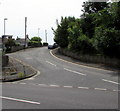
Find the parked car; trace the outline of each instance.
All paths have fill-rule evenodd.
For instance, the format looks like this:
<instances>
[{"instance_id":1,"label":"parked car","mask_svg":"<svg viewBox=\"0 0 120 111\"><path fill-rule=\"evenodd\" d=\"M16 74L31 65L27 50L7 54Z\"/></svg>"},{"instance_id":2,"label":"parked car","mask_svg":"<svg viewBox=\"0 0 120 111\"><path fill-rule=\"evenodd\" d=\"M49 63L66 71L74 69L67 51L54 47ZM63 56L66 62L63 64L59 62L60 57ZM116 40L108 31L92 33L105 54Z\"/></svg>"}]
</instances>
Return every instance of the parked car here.
<instances>
[{"instance_id":1,"label":"parked car","mask_svg":"<svg viewBox=\"0 0 120 111\"><path fill-rule=\"evenodd\" d=\"M48 49L54 49L58 47L59 46L55 43L52 45L48 45Z\"/></svg>"},{"instance_id":2,"label":"parked car","mask_svg":"<svg viewBox=\"0 0 120 111\"><path fill-rule=\"evenodd\" d=\"M54 49L53 45L48 45L48 49Z\"/></svg>"}]
</instances>

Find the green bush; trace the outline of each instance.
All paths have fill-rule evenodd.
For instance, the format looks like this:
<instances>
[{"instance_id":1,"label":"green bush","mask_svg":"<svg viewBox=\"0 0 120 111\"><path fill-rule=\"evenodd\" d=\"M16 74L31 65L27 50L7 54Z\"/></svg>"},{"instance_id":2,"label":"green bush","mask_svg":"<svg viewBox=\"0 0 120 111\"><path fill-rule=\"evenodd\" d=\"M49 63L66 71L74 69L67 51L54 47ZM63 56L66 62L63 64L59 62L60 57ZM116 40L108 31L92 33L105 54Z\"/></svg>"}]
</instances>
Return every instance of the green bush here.
<instances>
[{"instance_id":1,"label":"green bush","mask_svg":"<svg viewBox=\"0 0 120 111\"><path fill-rule=\"evenodd\" d=\"M20 72L19 74L18 72L18 77L21 78L25 77L24 73Z\"/></svg>"},{"instance_id":2,"label":"green bush","mask_svg":"<svg viewBox=\"0 0 120 111\"><path fill-rule=\"evenodd\" d=\"M120 31L116 30L113 28L107 28L101 27L97 27L95 30L94 42L93 43L94 46L100 53L111 56L116 56L120 55L119 53L120 49Z\"/></svg>"}]
</instances>

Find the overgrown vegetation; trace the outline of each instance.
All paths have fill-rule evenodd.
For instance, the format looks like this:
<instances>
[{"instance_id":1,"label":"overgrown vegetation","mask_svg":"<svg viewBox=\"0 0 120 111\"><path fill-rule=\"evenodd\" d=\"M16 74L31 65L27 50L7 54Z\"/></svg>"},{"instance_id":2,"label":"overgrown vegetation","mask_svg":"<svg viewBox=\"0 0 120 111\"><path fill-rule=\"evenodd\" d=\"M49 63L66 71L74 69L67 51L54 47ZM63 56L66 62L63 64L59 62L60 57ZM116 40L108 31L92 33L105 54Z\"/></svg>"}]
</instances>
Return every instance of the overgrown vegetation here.
<instances>
[{"instance_id":1,"label":"overgrown vegetation","mask_svg":"<svg viewBox=\"0 0 120 111\"><path fill-rule=\"evenodd\" d=\"M6 43L5 42L6 52L10 52L12 47L19 46L21 45L17 43L16 43L14 39L10 38L9 37Z\"/></svg>"},{"instance_id":2,"label":"overgrown vegetation","mask_svg":"<svg viewBox=\"0 0 120 111\"><path fill-rule=\"evenodd\" d=\"M118 58L120 59L120 16L120 2L111 3L103 2L84 2L83 5L83 15L82 13L80 20L79 18L71 17L61 17L61 21L59 24L57 21L57 29L55 30L53 29L55 37L54 36L54 41L62 48L66 48L67 50L74 51L84 54L84 53L91 54L99 54L105 56L113 57Z\"/></svg>"}]
</instances>

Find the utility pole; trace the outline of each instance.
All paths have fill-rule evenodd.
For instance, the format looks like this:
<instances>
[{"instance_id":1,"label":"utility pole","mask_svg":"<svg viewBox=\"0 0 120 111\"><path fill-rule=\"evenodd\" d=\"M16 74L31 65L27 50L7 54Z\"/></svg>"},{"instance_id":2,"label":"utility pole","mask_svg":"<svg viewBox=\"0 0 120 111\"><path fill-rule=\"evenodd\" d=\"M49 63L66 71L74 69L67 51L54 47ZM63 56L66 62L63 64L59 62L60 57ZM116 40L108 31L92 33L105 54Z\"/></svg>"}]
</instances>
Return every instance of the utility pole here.
<instances>
[{"instance_id":1,"label":"utility pole","mask_svg":"<svg viewBox=\"0 0 120 111\"><path fill-rule=\"evenodd\" d=\"M26 37L27 33L26 35L27 31L27 17L25 17L25 47L26 49L26 45L27 35Z\"/></svg>"},{"instance_id":2,"label":"utility pole","mask_svg":"<svg viewBox=\"0 0 120 111\"><path fill-rule=\"evenodd\" d=\"M40 28L38 28L38 38L39 36L39 32Z\"/></svg>"},{"instance_id":3,"label":"utility pole","mask_svg":"<svg viewBox=\"0 0 120 111\"><path fill-rule=\"evenodd\" d=\"M45 34L46 42L47 44L47 30L45 30Z\"/></svg>"},{"instance_id":4,"label":"utility pole","mask_svg":"<svg viewBox=\"0 0 120 111\"><path fill-rule=\"evenodd\" d=\"M4 19L4 36L6 33L5 34L6 29L6 26L5 21L9 19L5 18Z\"/></svg>"}]
</instances>

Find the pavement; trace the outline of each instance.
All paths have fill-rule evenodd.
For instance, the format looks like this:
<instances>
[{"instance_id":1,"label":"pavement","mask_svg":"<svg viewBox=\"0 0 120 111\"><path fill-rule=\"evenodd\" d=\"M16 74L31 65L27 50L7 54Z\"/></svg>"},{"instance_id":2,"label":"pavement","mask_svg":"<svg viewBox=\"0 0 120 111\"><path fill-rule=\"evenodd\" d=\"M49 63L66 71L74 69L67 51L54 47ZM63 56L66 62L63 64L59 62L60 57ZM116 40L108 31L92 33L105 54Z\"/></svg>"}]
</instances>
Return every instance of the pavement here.
<instances>
[{"instance_id":1,"label":"pavement","mask_svg":"<svg viewBox=\"0 0 120 111\"><path fill-rule=\"evenodd\" d=\"M97 111L97 109L103 109L103 111L110 111L106 109L116 110L119 108L119 104L118 97L120 91L119 89L118 72L114 70L103 69L101 68L91 67L84 65L74 63L66 60L62 60L62 58L59 58L52 54L52 50L49 50L45 47L41 48L37 48L27 49L25 51L21 51L9 54L9 56L18 59L23 62L28 64L35 68L38 72L38 74L37 75L30 78L19 81L2 83L2 98L2 105L3 109L33 109L37 110L44 109L80 109L78 110L85 109L93 109Z\"/></svg>"}]
</instances>

